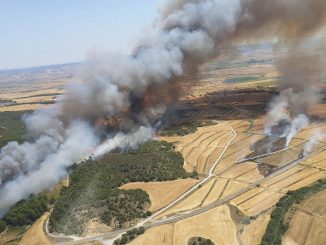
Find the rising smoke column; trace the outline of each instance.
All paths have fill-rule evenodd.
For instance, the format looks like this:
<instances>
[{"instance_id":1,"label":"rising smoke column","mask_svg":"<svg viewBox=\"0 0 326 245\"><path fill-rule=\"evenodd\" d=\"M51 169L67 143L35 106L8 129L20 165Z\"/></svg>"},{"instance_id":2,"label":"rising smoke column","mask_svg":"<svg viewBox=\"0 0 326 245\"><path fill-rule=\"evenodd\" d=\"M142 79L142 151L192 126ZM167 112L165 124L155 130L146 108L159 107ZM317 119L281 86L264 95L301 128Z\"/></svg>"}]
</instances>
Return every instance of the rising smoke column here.
<instances>
[{"instance_id":1,"label":"rising smoke column","mask_svg":"<svg viewBox=\"0 0 326 245\"><path fill-rule=\"evenodd\" d=\"M281 90L279 95L272 100L269 106L270 107L266 117L265 128L265 133L271 136L273 127L279 127L281 131L283 131L280 137L287 137L286 146L288 146L293 137L302 129L309 125L309 112L321 99L319 86L324 72L325 58L326 49L325 45L318 45L307 49L303 40L296 40L296 43L287 50L285 56L281 57L277 57L276 65L281 75L279 89ZM288 122L285 124L281 125L281 122Z\"/></svg>"},{"instance_id":2,"label":"rising smoke column","mask_svg":"<svg viewBox=\"0 0 326 245\"><path fill-rule=\"evenodd\" d=\"M322 141L323 141L326 136L325 132L318 130L314 130L316 131L313 131L311 136L309 137L309 141L305 144L303 152L303 156L305 156L311 153L313 149L316 145Z\"/></svg>"},{"instance_id":3,"label":"rising smoke column","mask_svg":"<svg viewBox=\"0 0 326 245\"><path fill-rule=\"evenodd\" d=\"M75 162L89 155L91 150L95 148L99 154L108 152L115 147L124 148L135 147L152 136L152 128L174 100L179 93L168 87L177 84L187 72L195 73L200 65L218 56L222 49L231 45L248 40L264 38L276 38L290 40L303 38L312 33L325 23L326 1L321 0L171 0L164 6L152 32L138 42L131 56L111 56L99 55L93 60L87 62L74 83L67 86L65 93L51 109L37 111L25 119L29 134L34 139L21 145L11 142L0 151L0 215L5 213L11 205L33 193L36 194L55 185L61 177L67 174L66 169ZM103 121L109 122L109 133L103 126ZM98 147L104 139L105 143Z\"/></svg>"}]
</instances>

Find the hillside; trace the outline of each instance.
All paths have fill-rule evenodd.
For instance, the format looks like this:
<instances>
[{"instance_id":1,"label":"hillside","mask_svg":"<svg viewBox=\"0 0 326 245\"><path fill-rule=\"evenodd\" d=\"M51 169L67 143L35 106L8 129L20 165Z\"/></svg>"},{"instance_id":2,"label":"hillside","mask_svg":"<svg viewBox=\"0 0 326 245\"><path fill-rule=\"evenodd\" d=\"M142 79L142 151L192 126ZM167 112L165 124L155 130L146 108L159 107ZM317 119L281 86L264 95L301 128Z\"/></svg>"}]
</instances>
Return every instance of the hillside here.
<instances>
[{"instance_id":1,"label":"hillside","mask_svg":"<svg viewBox=\"0 0 326 245\"><path fill-rule=\"evenodd\" d=\"M150 200L148 194L140 189L130 190L118 189L122 185L131 182L141 182L174 180L180 178L186 178L190 175L185 172L183 168L183 159L181 154L174 151L173 145L165 142L151 141L146 143L137 150L118 154L112 154L99 160L88 160L80 164L74 166L71 170L71 174L69 180L69 186L63 190L59 198L55 203L53 212L50 217L50 223L51 231L58 233L71 234L77 234L81 235L85 232L86 224L89 220L97 220L108 225L113 229L124 227L136 222L135 220L149 216L151 212L147 210L150 205Z\"/></svg>"}]
</instances>

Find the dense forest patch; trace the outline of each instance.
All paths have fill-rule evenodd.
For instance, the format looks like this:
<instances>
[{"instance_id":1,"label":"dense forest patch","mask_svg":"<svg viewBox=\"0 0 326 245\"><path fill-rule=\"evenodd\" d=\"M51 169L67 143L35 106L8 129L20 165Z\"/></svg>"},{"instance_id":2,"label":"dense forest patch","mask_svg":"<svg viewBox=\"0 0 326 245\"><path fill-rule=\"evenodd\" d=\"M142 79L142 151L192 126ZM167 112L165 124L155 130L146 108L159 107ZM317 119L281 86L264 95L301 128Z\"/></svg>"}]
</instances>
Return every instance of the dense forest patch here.
<instances>
[{"instance_id":1,"label":"dense forest patch","mask_svg":"<svg viewBox=\"0 0 326 245\"><path fill-rule=\"evenodd\" d=\"M131 230L130 230L124 234L123 234L121 238L115 240L113 244L116 245L122 245L130 243L132 241L140 235L141 235L145 232L145 228L143 227L138 227L140 228L135 228Z\"/></svg>"},{"instance_id":2,"label":"dense forest patch","mask_svg":"<svg viewBox=\"0 0 326 245\"><path fill-rule=\"evenodd\" d=\"M294 204L299 204L308 197L326 188L326 179L318 181L315 183L309 186L301 188L295 191L289 191L285 196L280 199L275 208L271 214L271 218L269 222L266 230L261 242L261 245L282 245L282 235L288 230L289 226L289 220L284 224L284 218L286 214L289 210Z\"/></svg>"},{"instance_id":3,"label":"dense forest patch","mask_svg":"<svg viewBox=\"0 0 326 245\"><path fill-rule=\"evenodd\" d=\"M26 200L22 200L15 204L10 210L0 221L0 232L2 232L7 226L12 227L25 226L33 224L38 218L42 216L44 212L48 210L48 206L49 202L46 196L42 196L36 197L37 196L32 196Z\"/></svg>"},{"instance_id":4,"label":"dense forest patch","mask_svg":"<svg viewBox=\"0 0 326 245\"><path fill-rule=\"evenodd\" d=\"M51 230L58 233L71 234L82 234L85 228L86 222L92 219L100 218L105 223L113 228L119 228L127 226L133 221L137 219L149 216L151 213L146 211L150 204L150 201L147 193L141 190L122 190L117 187L130 182L166 181L190 177L183 168L183 159L182 155L174 150L174 146L168 142L149 141L136 150L118 154L111 154L99 160L94 160L90 159L80 164L73 166L71 170L70 181L69 187L63 189L60 196L55 203L53 212L50 218L50 222Z\"/></svg>"}]
</instances>

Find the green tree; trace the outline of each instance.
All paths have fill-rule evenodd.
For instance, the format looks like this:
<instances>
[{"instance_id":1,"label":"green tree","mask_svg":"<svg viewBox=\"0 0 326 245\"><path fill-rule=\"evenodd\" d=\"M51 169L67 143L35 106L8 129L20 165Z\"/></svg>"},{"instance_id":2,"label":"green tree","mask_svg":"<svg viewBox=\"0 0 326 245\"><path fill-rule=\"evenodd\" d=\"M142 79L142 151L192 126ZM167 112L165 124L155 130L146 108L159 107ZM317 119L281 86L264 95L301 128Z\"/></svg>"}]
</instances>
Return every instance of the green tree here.
<instances>
[{"instance_id":1,"label":"green tree","mask_svg":"<svg viewBox=\"0 0 326 245\"><path fill-rule=\"evenodd\" d=\"M4 231L6 228L6 222L5 222L2 220L0 220L0 233Z\"/></svg>"}]
</instances>

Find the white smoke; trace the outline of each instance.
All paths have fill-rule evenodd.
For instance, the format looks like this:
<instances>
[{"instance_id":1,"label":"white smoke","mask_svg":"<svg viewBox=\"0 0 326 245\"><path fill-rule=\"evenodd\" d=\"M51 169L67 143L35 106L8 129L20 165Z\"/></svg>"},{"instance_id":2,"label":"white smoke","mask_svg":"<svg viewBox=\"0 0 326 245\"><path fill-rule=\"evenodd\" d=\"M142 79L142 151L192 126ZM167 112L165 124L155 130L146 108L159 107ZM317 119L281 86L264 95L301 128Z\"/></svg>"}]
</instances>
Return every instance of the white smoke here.
<instances>
[{"instance_id":1,"label":"white smoke","mask_svg":"<svg viewBox=\"0 0 326 245\"><path fill-rule=\"evenodd\" d=\"M0 152L0 214L4 213L11 205L31 194L36 194L55 185L62 176L66 175L66 168L89 154L90 149L96 149L102 140L107 140L95 152L96 157L116 148L133 148L152 137L151 127L156 124L172 100L176 89L163 92L165 88L180 81L185 72L196 72L198 66L218 56L222 48L247 39L260 38L276 38L274 37L297 39L305 36L316 30L325 22L326 0L299 0L295 1L275 0L170 0L165 6L151 33L146 33L146 38L140 40L130 56L117 55L113 56L95 54L92 60L86 62L75 82L66 86L65 93L51 109L37 111L24 119L30 136L32 140L19 145L14 142L9 143ZM100 122L110 121L110 133Z\"/></svg>"},{"instance_id":2,"label":"white smoke","mask_svg":"<svg viewBox=\"0 0 326 245\"><path fill-rule=\"evenodd\" d=\"M303 153L304 155L305 156L311 153L315 146L323 140L326 136L325 132L324 132L320 130L314 130L308 142L305 144Z\"/></svg>"},{"instance_id":3,"label":"white smoke","mask_svg":"<svg viewBox=\"0 0 326 245\"><path fill-rule=\"evenodd\" d=\"M294 136L304 128L308 126L309 124L309 119L306 115L302 114L299 115L291 121L291 126L290 130L287 135L286 138L286 147L288 147L290 143Z\"/></svg>"},{"instance_id":4,"label":"white smoke","mask_svg":"<svg viewBox=\"0 0 326 245\"><path fill-rule=\"evenodd\" d=\"M116 148L121 147L129 149L133 149L137 148L139 144L142 144L154 137L154 132L152 128L148 128L141 126L137 131L126 134L120 133L116 134L114 137L109 139L103 143L98 147L96 149L92 154L93 158L97 158L116 149Z\"/></svg>"},{"instance_id":5,"label":"white smoke","mask_svg":"<svg viewBox=\"0 0 326 245\"><path fill-rule=\"evenodd\" d=\"M59 182L61 178L68 174L66 169L83 156L86 156L87 152L98 144L98 140L95 136L92 128L84 122L76 121L65 130L63 135L57 136L57 138L43 135L34 143L24 143L20 146L15 142L11 142L1 150L0 159L1 180L5 181L2 185L0 191L1 200L0 203L0 215L7 211L10 206L22 199L27 197L31 194L37 194L42 191L51 188ZM8 177L11 181L6 181Z\"/></svg>"}]
</instances>

